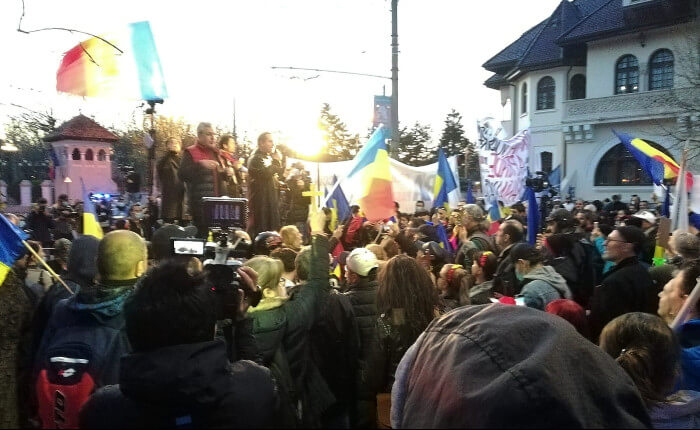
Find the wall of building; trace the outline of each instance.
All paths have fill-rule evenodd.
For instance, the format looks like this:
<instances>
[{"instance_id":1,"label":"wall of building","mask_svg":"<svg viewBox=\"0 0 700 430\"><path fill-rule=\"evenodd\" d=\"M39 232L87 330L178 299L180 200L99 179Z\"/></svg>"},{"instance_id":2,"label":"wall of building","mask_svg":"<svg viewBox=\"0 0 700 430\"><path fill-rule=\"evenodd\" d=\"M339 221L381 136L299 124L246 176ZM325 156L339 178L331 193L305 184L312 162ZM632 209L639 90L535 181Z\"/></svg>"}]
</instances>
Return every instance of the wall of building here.
<instances>
[{"instance_id":1,"label":"wall of building","mask_svg":"<svg viewBox=\"0 0 700 430\"><path fill-rule=\"evenodd\" d=\"M59 158L61 166L56 169L56 176L54 181L55 195L68 194L70 200L83 200L81 180L85 183L87 192L94 192L116 194L118 190L117 186L112 179L111 158L111 143L70 140L53 142L52 146ZM81 154L80 160L72 160L72 152L77 148ZM85 160L85 155L88 149L93 150L93 161ZM99 150L104 150L107 156L104 161L98 161ZM69 183L65 182L66 178L71 178Z\"/></svg>"},{"instance_id":2,"label":"wall of building","mask_svg":"<svg viewBox=\"0 0 700 430\"><path fill-rule=\"evenodd\" d=\"M693 52L697 63L697 27L694 33L690 24L664 28L592 42L588 43L587 60L587 98L604 97L615 95L615 68L618 60L623 56L629 54L636 56L639 63L640 73L640 91L648 91L648 63L652 54L660 49L670 49L674 55L674 87L687 86L687 82L683 79L692 62L688 60L689 52Z\"/></svg>"}]
</instances>

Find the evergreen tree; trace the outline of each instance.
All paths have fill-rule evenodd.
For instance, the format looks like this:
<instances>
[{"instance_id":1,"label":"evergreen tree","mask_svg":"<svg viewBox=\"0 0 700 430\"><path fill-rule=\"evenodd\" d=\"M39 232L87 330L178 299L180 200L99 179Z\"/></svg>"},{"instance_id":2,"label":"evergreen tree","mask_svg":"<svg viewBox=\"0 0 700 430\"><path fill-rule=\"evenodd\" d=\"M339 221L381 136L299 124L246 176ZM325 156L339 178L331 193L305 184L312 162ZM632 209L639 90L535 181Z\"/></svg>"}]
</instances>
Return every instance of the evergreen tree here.
<instances>
[{"instance_id":1,"label":"evergreen tree","mask_svg":"<svg viewBox=\"0 0 700 430\"><path fill-rule=\"evenodd\" d=\"M444 123L445 124L440 141L440 146L448 157L455 155L464 153L466 149L470 144L469 140L464 135L464 128L461 122L463 116L453 109L448 113Z\"/></svg>"},{"instance_id":2,"label":"evergreen tree","mask_svg":"<svg viewBox=\"0 0 700 430\"><path fill-rule=\"evenodd\" d=\"M431 140L431 127L428 125L423 125L418 122L416 122L411 129L404 127L400 131L400 143L397 154L397 159L403 163L414 166L429 164L436 159L436 155L432 147Z\"/></svg>"},{"instance_id":3,"label":"evergreen tree","mask_svg":"<svg viewBox=\"0 0 700 430\"><path fill-rule=\"evenodd\" d=\"M327 153L340 161L352 159L357 153L361 146L358 133L353 136L348 130L345 123L336 115L331 113L330 106L327 102L322 105L321 114L319 120L319 125L326 143Z\"/></svg>"}]
</instances>

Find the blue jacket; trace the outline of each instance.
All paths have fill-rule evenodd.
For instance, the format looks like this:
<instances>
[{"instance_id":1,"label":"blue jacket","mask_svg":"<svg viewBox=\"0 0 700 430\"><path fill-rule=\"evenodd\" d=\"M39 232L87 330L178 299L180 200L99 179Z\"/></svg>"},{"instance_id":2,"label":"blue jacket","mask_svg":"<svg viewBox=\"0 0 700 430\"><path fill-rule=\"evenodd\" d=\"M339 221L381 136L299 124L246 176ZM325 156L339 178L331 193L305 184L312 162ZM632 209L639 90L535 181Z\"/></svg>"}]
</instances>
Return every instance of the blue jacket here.
<instances>
[{"instance_id":1,"label":"blue jacket","mask_svg":"<svg viewBox=\"0 0 700 430\"><path fill-rule=\"evenodd\" d=\"M682 373L680 389L685 390L700 391L700 319L694 319L687 322L680 327L678 334L682 349L681 364L682 362Z\"/></svg>"}]
</instances>

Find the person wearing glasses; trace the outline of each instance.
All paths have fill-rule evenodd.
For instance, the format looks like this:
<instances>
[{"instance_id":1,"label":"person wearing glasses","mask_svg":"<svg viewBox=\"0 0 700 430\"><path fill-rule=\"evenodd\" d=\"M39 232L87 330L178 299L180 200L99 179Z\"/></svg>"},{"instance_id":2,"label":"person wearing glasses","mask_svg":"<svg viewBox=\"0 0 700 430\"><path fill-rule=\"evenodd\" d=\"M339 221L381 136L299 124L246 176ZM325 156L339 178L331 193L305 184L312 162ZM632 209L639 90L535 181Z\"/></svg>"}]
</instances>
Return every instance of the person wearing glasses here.
<instances>
[{"instance_id":1,"label":"person wearing glasses","mask_svg":"<svg viewBox=\"0 0 700 430\"><path fill-rule=\"evenodd\" d=\"M591 304L589 319L593 341L597 340L604 326L616 317L629 312L642 312L655 313L656 309L651 309L653 301L651 296L654 292L653 282L646 267L640 262L638 257L642 248L645 238L643 231L639 228L634 226L622 226L613 230L604 241L605 250L602 259L615 263L614 267L606 273L600 285L595 288Z\"/></svg>"},{"instance_id":2,"label":"person wearing glasses","mask_svg":"<svg viewBox=\"0 0 700 430\"><path fill-rule=\"evenodd\" d=\"M194 224L198 228L197 237L202 238L207 238L208 228L204 220L202 197L220 197L224 191L225 170L220 162L219 151L216 145L216 135L211 124L203 121L197 127L197 140L195 144L187 148L184 152L178 173L179 177L186 185L189 211Z\"/></svg>"}]
</instances>

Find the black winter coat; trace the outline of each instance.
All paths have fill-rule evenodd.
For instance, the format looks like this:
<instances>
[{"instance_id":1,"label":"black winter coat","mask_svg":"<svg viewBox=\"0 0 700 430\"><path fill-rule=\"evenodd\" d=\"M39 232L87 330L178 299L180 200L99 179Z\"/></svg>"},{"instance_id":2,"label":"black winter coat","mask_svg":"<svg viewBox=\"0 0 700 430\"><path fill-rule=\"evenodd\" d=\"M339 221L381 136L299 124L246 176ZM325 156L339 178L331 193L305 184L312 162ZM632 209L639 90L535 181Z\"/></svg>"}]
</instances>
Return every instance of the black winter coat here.
<instances>
[{"instance_id":1,"label":"black winter coat","mask_svg":"<svg viewBox=\"0 0 700 430\"><path fill-rule=\"evenodd\" d=\"M622 261L613 267L605 276L601 284L595 288L591 304L589 320L593 340L597 340L602 330L606 324L618 316L631 312L641 312L656 313L656 309L651 309L648 298L650 292L654 288L652 280L646 268L640 263L635 256Z\"/></svg>"},{"instance_id":2,"label":"black winter coat","mask_svg":"<svg viewBox=\"0 0 700 430\"><path fill-rule=\"evenodd\" d=\"M510 252L515 244L513 244L501 252L498 258L498 266L494 276L492 291L508 296L513 297L520 293L521 288L520 284L515 275L515 269L514 264L510 256Z\"/></svg>"},{"instance_id":3,"label":"black winter coat","mask_svg":"<svg viewBox=\"0 0 700 430\"><path fill-rule=\"evenodd\" d=\"M193 160L189 150L185 150L182 159L178 172L179 178L186 184L188 204L188 209L194 220L200 220L203 218L202 197L219 197L217 191L222 189L221 184L215 184L215 181L220 181L220 175L213 170L205 168ZM210 159L215 160L216 156L212 155Z\"/></svg>"},{"instance_id":4,"label":"black winter coat","mask_svg":"<svg viewBox=\"0 0 700 430\"><path fill-rule=\"evenodd\" d=\"M259 151L256 151L251 158L248 166L249 182L249 193L250 225L249 232L253 238L259 233L266 231L277 231L280 227L279 190L278 177L283 176L284 168L280 162L271 158L270 156ZM266 166L268 158L270 164Z\"/></svg>"},{"instance_id":5,"label":"black winter coat","mask_svg":"<svg viewBox=\"0 0 700 430\"><path fill-rule=\"evenodd\" d=\"M225 345L220 340L200 343L178 345L141 353L133 353L123 357L118 385L106 386L93 395L84 406L80 414L80 428L166 428L179 427L202 428L269 428L278 426L278 397L268 369L248 361L228 362Z\"/></svg>"},{"instance_id":6,"label":"black winter coat","mask_svg":"<svg viewBox=\"0 0 700 430\"><path fill-rule=\"evenodd\" d=\"M185 188L183 183L178 174L181 162L181 157L173 152L170 152L160 159L157 164L157 172L162 196L161 211L161 217L168 220L173 219L181 220L183 216L183 208Z\"/></svg>"},{"instance_id":7,"label":"black winter coat","mask_svg":"<svg viewBox=\"0 0 700 430\"><path fill-rule=\"evenodd\" d=\"M361 278L357 284L349 286L348 290L345 294L350 300L359 330L360 336L360 362L366 361L371 351L371 347L375 339L376 323L378 315L376 301L378 282L369 278Z\"/></svg>"}]
</instances>

